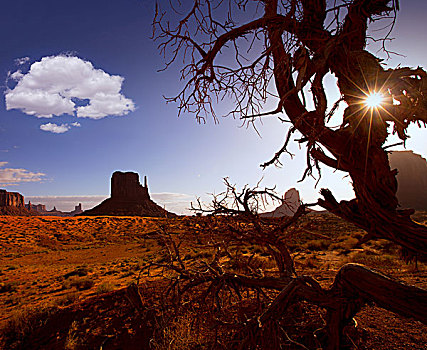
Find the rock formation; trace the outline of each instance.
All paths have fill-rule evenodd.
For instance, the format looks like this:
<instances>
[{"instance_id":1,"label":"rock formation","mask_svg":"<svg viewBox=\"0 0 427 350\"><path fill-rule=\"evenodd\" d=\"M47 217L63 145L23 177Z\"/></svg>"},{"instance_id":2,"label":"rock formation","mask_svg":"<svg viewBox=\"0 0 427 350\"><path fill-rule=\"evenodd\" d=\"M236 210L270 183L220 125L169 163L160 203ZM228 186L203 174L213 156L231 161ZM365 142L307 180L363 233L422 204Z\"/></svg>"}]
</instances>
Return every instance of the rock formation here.
<instances>
[{"instance_id":1,"label":"rock formation","mask_svg":"<svg viewBox=\"0 0 427 350\"><path fill-rule=\"evenodd\" d=\"M275 217L292 216L296 212L300 205L300 199L299 192L295 188L291 188L284 194L283 199L283 203L273 211L271 212L260 214L260 216L265 217Z\"/></svg>"},{"instance_id":2,"label":"rock formation","mask_svg":"<svg viewBox=\"0 0 427 350\"><path fill-rule=\"evenodd\" d=\"M42 204L32 204L29 200L29 203L27 204L25 204L25 206L27 209L35 211L39 213L43 213L46 212L46 206Z\"/></svg>"},{"instance_id":3,"label":"rock formation","mask_svg":"<svg viewBox=\"0 0 427 350\"><path fill-rule=\"evenodd\" d=\"M19 216L23 215L25 216L32 215L35 213L26 209L24 205L24 197L20 193L14 192L9 192L3 189L0 189L0 215L15 215Z\"/></svg>"},{"instance_id":4,"label":"rock formation","mask_svg":"<svg viewBox=\"0 0 427 350\"><path fill-rule=\"evenodd\" d=\"M75 205L75 209L69 213L73 216L76 215L83 213L82 206L82 205L80 202L76 207Z\"/></svg>"},{"instance_id":5,"label":"rock formation","mask_svg":"<svg viewBox=\"0 0 427 350\"><path fill-rule=\"evenodd\" d=\"M89 210L83 212L81 215L95 216L105 215L112 216L136 216L159 217L169 217L176 216L176 214L170 213L165 210L151 200L149 195L146 176L144 179L144 186L141 185L139 181L139 174L132 172L125 172L125 173L117 171L118 172L113 173L111 180L111 197L105 200L97 206Z\"/></svg>"},{"instance_id":6,"label":"rock formation","mask_svg":"<svg viewBox=\"0 0 427 350\"><path fill-rule=\"evenodd\" d=\"M27 204L25 204L25 208L26 208L34 213L34 215L41 216L51 216L70 217L83 213L82 207L81 203L78 204L73 211L67 212L60 211L56 209L56 207L49 211L46 209L46 205L42 204L33 204L30 202Z\"/></svg>"},{"instance_id":7,"label":"rock formation","mask_svg":"<svg viewBox=\"0 0 427 350\"><path fill-rule=\"evenodd\" d=\"M146 175L144 178L144 186L141 185L139 181L139 176L137 173L129 172L124 173L122 172L115 172L111 179L111 198L120 200L143 201L149 200L150 198L148 193L147 180Z\"/></svg>"},{"instance_id":8,"label":"rock formation","mask_svg":"<svg viewBox=\"0 0 427 350\"><path fill-rule=\"evenodd\" d=\"M389 154L390 165L392 169L397 169L398 171L397 179L398 183L397 197L402 208L412 208L418 210L427 210L427 161L420 155L416 154L411 151L394 151Z\"/></svg>"},{"instance_id":9,"label":"rock formation","mask_svg":"<svg viewBox=\"0 0 427 350\"><path fill-rule=\"evenodd\" d=\"M24 198L20 193L14 192L9 192L5 190L1 189L0 190L0 206L11 206L20 208L24 207Z\"/></svg>"}]
</instances>

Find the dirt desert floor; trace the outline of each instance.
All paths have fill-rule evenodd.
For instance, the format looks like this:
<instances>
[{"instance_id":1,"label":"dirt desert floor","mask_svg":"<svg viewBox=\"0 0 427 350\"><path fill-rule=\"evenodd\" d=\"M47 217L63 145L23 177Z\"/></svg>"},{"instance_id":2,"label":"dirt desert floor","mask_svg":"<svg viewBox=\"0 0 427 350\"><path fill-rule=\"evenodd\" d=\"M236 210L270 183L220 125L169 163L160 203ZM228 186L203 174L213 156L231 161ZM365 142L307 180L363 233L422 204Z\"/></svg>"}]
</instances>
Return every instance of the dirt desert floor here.
<instances>
[{"instance_id":1,"label":"dirt desert floor","mask_svg":"<svg viewBox=\"0 0 427 350\"><path fill-rule=\"evenodd\" d=\"M192 329L191 336L183 330L190 322L182 317L176 319L169 329L150 342L146 338L137 342L131 340L141 336L139 319L135 317L135 312L125 295L126 288L132 283L138 282L151 292L147 294L147 301L165 286L165 275L155 272L149 277L141 273L141 269L153 262L163 262L168 254L160 239L164 231L181 238L182 258L189 263L201 260L209 261L212 255L206 242L213 237L204 237L204 218L186 217L167 219L132 217L76 217L72 218L0 216L0 325L4 348L60 349L119 348L144 348L143 344L156 348L204 348L203 335L197 335ZM293 229L292 238L289 243L298 273L312 276L325 288L331 284L336 273L343 264L353 262L364 264L398 280L423 288L427 288L427 268L423 262L406 264L399 257L398 248L386 241L369 242L361 247L355 248L355 244L363 232L328 213L307 215ZM358 334L353 337L354 343L348 348L371 349L427 349L427 326L372 306L365 307L356 316ZM274 269L268 256L260 247L243 244L229 248L243 259L248 257L266 271ZM427 213L418 213L416 219L420 222L427 223ZM223 261L224 266L240 269L228 261ZM301 347L289 342L289 349Z\"/></svg>"}]
</instances>

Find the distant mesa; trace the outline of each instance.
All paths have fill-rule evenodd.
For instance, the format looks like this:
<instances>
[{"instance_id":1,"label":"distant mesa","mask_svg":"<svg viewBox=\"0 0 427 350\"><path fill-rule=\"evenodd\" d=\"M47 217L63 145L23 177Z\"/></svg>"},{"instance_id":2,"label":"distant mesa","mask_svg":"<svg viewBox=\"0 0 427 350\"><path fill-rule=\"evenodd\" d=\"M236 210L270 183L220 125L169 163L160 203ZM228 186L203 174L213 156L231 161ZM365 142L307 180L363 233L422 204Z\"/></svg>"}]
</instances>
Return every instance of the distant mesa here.
<instances>
[{"instance_id":1,"label":"distant mesa","mask_svg":"<svg viewBox=\"0 0 427 350\"><path fill-rule=\"evenodd\" d=\"M46 210L46 206L43 204L32 204L29 200L29 203L24 205L26 208L31 211L35 213L35 215L46 216L55 216L68 217L77 215L83 213L82 207L81 203L78 204L73 211L68 212L64 212L57 210L55 206L54 207L51 211Z\"/></svg>"},{"instance_id":2,"label":"distant mesa","mask_svg":"<svg viewBox=\"0 0 427 350\"><path fill-rule=\"evenodd\" d=\"M293 216L298 209L301 203L300 198L299 191L294 188L291 188L284 194L283 199L283 203L278 207L274 211L260 214L261 217L274 217Z\"/></svg>"},{"instance_id":3,"label":"distant mesa","mask_svg":"<svg viewBox=\"0 0 427 350\"><path fill-rule=\"evenodd\" d=\"M3 189L0 189L0 215L24 215L26 216L34 214L31 211L26 209L24 205L24 197L20 193L14 192L9 192Z\"/></svg>"},{"instance_id":4,"label":"distant mesa","mask_svg":"<svg viewBox=\"0 0 427 350\"><path fill-rule=\"evenodd\" d=\"M9 192L5 190L0 190L0 205L3 206L12 206L20 208L24 207L24 196L17 192Z\"/></svg>"},{"instance_id":5,"label":"distant mesa","mask_svg":"<svg viewBox=\"0 0 427 350\"><path fill-rule=\"evenodd\" d=\"M144 186L141 185L139 181L139 174L132 172L122 172L118 171L113 173L111 180L111 197L105 200L97 206L89 210L83 212L81 215L90 216L99 216L103 215L110 216L134 216L157 217L173 217L177 215L167 211L151 200L148 190L146 175L144 178Z\"/></svg>"},{"instance_id":6,"label":"distant mesa","mask_svg":"<svg viewBox=\"0 0 427 350\"><path fill-rule=\"evenodd\" d=\"M54 206L54 209L50 211L46 211L46 206L42 204L33 205L30 201L28 204L24 204L24 196L17 192L9 192L3 189L0 189L0 215L25 216L33 215L40 216L64 216L64 217L77 215L83 212L81 205L75 206L75 210L68 212L64 212L58 211Z\"/></svg>"},{"instance_id":7,"label":"distant mesa","mask_svg":"<svg viewBox=\"0 0 427 350\"><path fill-rule=\"evenodd\" d=\"M32 204L29 200L29 203L24 205L26 206L25 207L30 210L32 210L36 212L41 213L47 212L46 207L46 205L42 204L36 204L38 205Z\"/></svg>"},{"instance_id":8,"label":"distant mesa","mask_svg":"<svg viewBox=\"0 0 427 350\"><path fill-rule=\"evenodd\" d=\"M418 210L427 210L427 161L422 156L411 151L394 151L389 154L390 167L398 169L397 179L398 183L397 197L402 208L412 208Z\"/></svg>"}]
</instances>

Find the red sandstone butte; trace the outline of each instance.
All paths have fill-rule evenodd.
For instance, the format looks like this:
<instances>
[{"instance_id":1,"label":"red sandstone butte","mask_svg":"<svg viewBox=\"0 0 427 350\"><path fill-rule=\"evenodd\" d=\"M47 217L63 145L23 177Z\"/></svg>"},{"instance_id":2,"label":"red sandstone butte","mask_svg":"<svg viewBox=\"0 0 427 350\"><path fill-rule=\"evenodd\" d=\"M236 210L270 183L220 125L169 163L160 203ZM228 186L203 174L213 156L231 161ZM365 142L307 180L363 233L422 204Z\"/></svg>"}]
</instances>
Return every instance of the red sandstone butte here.
<instances>
[{"instance_id":1,"label":"red sandstone butte","mask_svg":"<svg viewBox=\"0 0 427 350\"><path fill-rule=\"evenodd\" d=\"M120 172L118 171L113 173L111 180L111 197L105 200L97 206L89 210L83 212L81 215L88 216L100 216L104 215L109 216L134 216L157 217L172 217L177 215L167 211L151 200L148 190L147 181L146 177L144 177L144 186L141 185L139 181L139 174L132 172Z\"/></svg>"}]
</instances>

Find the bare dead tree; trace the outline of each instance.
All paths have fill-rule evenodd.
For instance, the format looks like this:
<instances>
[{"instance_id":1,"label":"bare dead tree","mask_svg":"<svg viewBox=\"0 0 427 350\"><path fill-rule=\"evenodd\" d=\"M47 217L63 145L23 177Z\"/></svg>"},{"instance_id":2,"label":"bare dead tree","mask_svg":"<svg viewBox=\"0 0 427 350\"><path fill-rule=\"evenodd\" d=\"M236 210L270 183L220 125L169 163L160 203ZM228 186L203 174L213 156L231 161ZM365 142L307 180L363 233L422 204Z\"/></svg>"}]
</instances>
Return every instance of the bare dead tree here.
<instances>
[{"instance_id":1,"label":"bare dead tree","mask_svg":"<svg viewBox=\"0 0 427 350\"><path fill-rule=\"evenodd\" d=\"M201 243L205 249L210 246L215 252L210 261L197 260L188 262L183 258L181 249L182 237L170 234L166 227L160 227L159 237L167 253L167 260L160 262L153 262L144 270L148 272L151 267L162 269L161 275L170 281L164 295L172 295L172 305L177 310L188 303L182 303L185 294L199 295L198 300L202 303L212 302L215 306L209 310L217 309L216 321L221 325L225 325L233 328L234 340L222 345L226 348L254 349L265 340L264 332L269 331L268 348L280 348L280 344L291 343L297 348L306 348L304 344L296 342L288 336L287 330L280 326L280 321L290 308L302 301L306 301L327 311L324 327L316 331L313 337L318 344L315 348L332 349L339 349L343 342L343 330L364 305L374 302L378 306L406 317L410 317L427 324L427 292L417 287L408 286L358 264L346 264L339 270L330 288L323 288L314 278L296 273L292 256L286 243L299 232L298 224L293 227L306 212L306 207L302 204L293 217L285 217L273 220L261 217L254 210L260 203L273 199L279 199L272 190L246 187L240 191L226 179L227 191L214 197L211 205L207 207L199 206L193 209L212 214L202 232L211 235L210 243ZM274 263L277 273L258 271L250 266L253 256L244 262L248 267L246 273L235 272L228 263L234 258L229 250L233 243L239 245L245 243L263 247ZM233 323L221 319L221 308L226 307L233 294L240 300L247 291L251 291L252 299L256 296L258 301L261 294L266 301L259 311L249 319L240 320L236 317ZM273 291L273 298L265 296ZM244 259L241 254L237 259Z\"/></svg>"},{"instance_id":2,"label":"bare dead tree","mask_svg":"<svg viewBox=\"0 0 427 350\"><path fill-rule=\"evenodd\" d=\"M154 26L154 35L167 61L166 67L177 61L185 62L180 74L184 84L182 91L167 101L178 103L179 112L194 113L199 121L212 114L215 119L215 104L227 97L232 98L235 107L229 113L252 122L257 118L284 112L292 125L283 148L264 166L278 162L281 155L287 151L287 145L293 132L299 131L303 136L300 142L306 142L309 161L305 176L321 163L349 174L352 180L355 196L354 200L338 202L329 189L322 190L318 204L326 209L366 230L364 241L374 238L386 238L406 248L410 256L426 254L427 228L411 220L412 210L400 210L396 196L397 187L396 170L390 168L385 147L389 125L393 126L393 131L403 142L407 138L406 131L410 124L426 125L427 121L427 83L426 72L420 68L408 68L386 69L378 58L366 50L368 23L376 21L387 22L388 27L393 27L398 0L265 0L261 1L233 0L194 0L189 8L187 2L171 2L171 11L165 12L158 6ZM341 96L328 112L328 93L323 86L323 79L329 73L336 77ZM383 95L384 100L380 107L372 108L365 105L365 98L373 92ZM264 111L263 107L270 99L276 99L277 107L272 111ZM339 103L344 103L346 107L342 116L335 116ZM336 129L328 123L332 116L341 121Z\"/></svg>"},{"instance_id":3,"label":"bare dead tree","mask_svg":"<svg viewBox=\"0 0 427 350\"><path fill-rule=\"evenodd\" d=\"M356 198L349 201L337 201L329 189L323 189L318 204L326 209L365 230L367 234L361 241L377 238L385 238L403 247L410 257L426 255L427 227L411 220L412 210L400 210L397 198L397 169L390 169L385 142L390 133L388 126L404 143L408 126L414 122L420 127L427 124L427 78L424 69L406 67L387 69L378 58L366 49L368 24L377 21L387 22L389 27L393 26L398 6L398 0L255 0L194 0L192 4L170 1L171 11L165 12L157 6L153 35L166 59L166 68L175 62L183 62L181 73L183 88L179 94L167 100L178 103L179 113L194 113L199 121L211 116L216 120L215 107L225 98L232 98L235 107L229 113L252 123L257 118L286 113L278 118L291 124L283 146L265 166L277 163L286 151L292 134L297 131L303 135L299 142L307 146L308 164L304 177L322 164L349 173ZM328 310L325 345L327 349L339 349L343 328L364 303L373 301L379 306L426 323L426 292L418 288L406 286L359 265L350 264L343 267L328 290L324 289L312 278L293 275L292 264L286 259L286 246L276 250L283 259L282 275L272 281L263 281L263 288L279 288L281 292L270 306L244 330L247 337L240 344L253 344L261 326L281 316L296 300L305 299ZM246 188L241 194L229 188L235 199L233 209L219 199L214 204L215 214L245 215L253 224L247 239L255 239L279 248L256 214L257 200L259 193ZM329 74L334 75L341 95L338 101L331 101L323 79ZM259 283L257 276L243 277L236 279L220 272L216 277L213 269L210 283L230 277L235 285ZM366 98L373 93L381 94L384 102L378 107L367 107ZM276 108L266 112L263 107L272 99L276 99ZM343 114L338 116L338 105L346 105ZM180 266L176 272L184 276L187 271ZM331 127L331 118L340 123L337 127ZM187 280L194 281L195 276L187 275ZM388 40L388 35L374 40Z\"/></svg>"}]
</instances>

